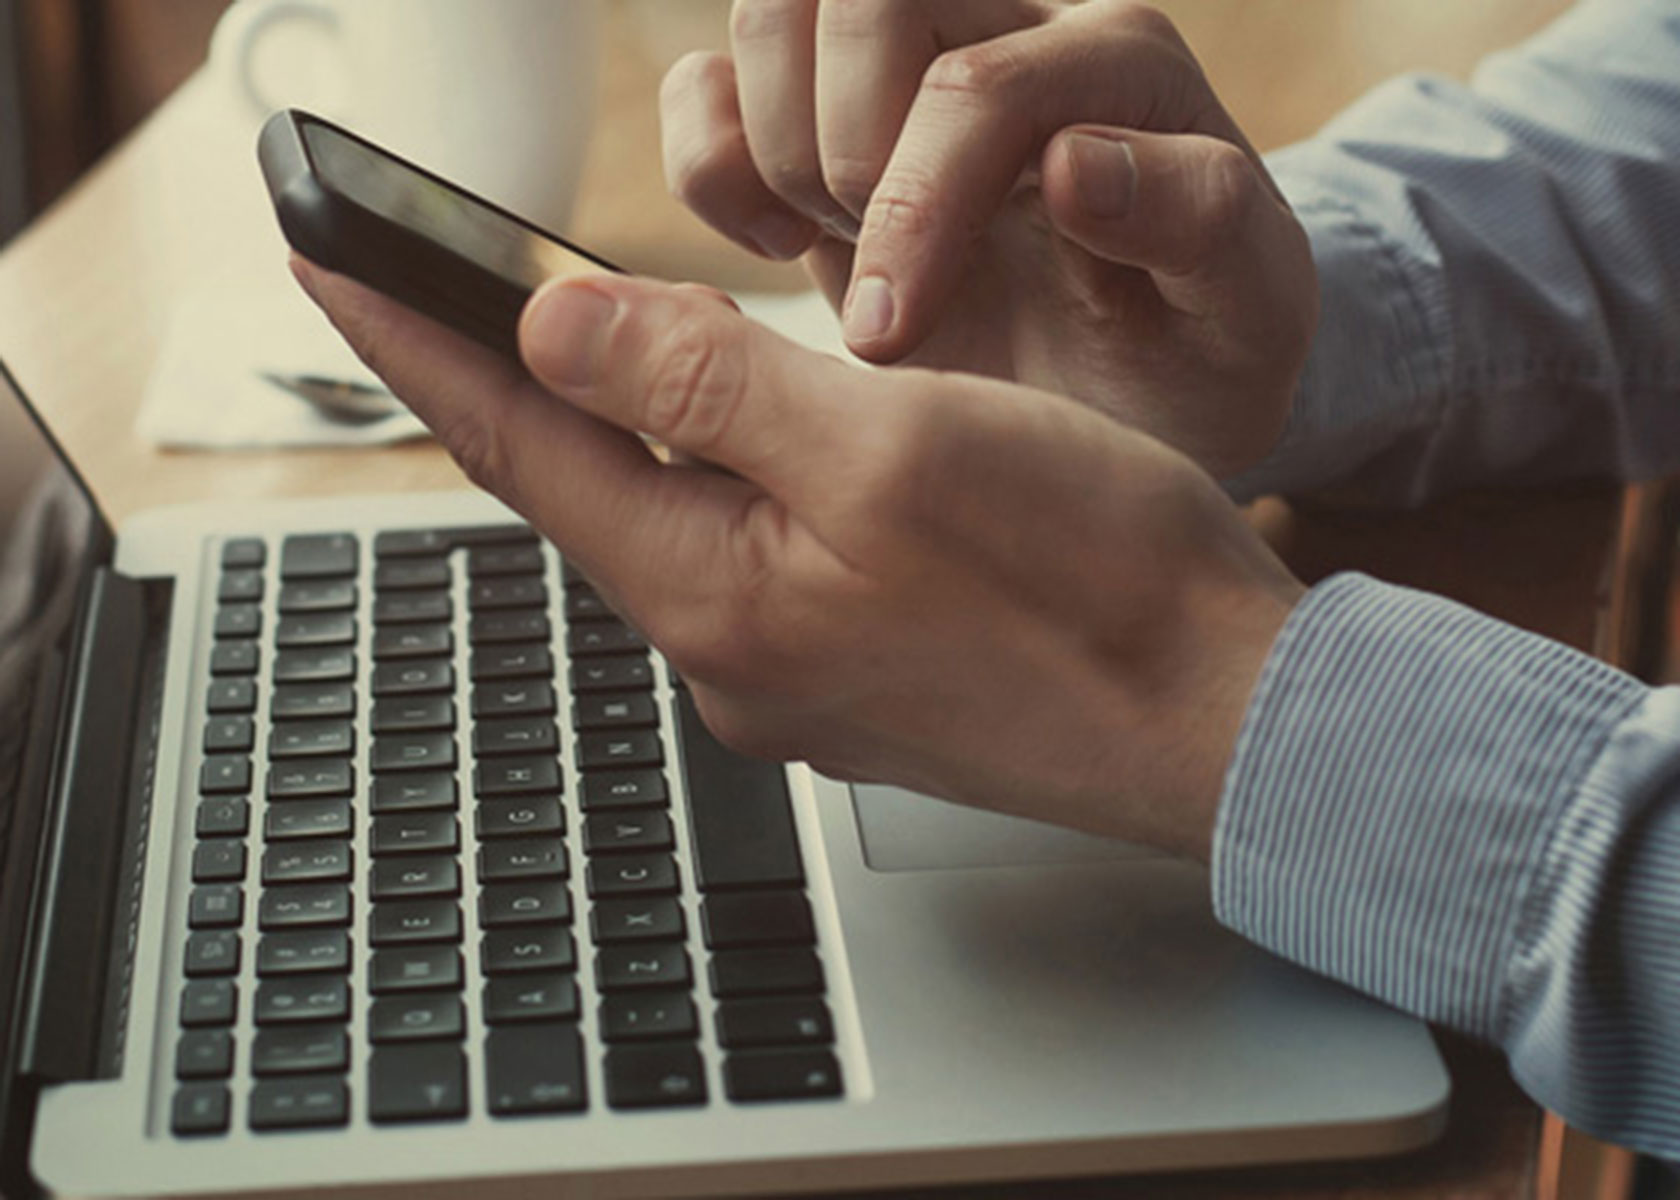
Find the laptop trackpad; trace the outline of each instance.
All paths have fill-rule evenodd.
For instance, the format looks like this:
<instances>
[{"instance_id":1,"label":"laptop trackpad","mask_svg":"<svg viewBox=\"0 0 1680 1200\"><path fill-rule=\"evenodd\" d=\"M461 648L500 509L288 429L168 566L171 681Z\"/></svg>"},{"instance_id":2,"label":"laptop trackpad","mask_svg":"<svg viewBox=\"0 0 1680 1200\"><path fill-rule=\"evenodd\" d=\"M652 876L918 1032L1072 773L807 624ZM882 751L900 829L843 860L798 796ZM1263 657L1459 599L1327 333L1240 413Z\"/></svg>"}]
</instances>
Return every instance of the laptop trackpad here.
<instances>
[{"instance_id":1,"label":"laptop trackpad","mask_svg":"<svg viewBox=\"0 0 1680 1200\"><path fill-rule=\"evenodd\" d=\"M867 865L878 872L965 867L989 867L1075 863L1159 856L1149 848L1068 830L1057 826L958 805L892 786L854 783L851 788Z\"/></svg>"}]
</instances>

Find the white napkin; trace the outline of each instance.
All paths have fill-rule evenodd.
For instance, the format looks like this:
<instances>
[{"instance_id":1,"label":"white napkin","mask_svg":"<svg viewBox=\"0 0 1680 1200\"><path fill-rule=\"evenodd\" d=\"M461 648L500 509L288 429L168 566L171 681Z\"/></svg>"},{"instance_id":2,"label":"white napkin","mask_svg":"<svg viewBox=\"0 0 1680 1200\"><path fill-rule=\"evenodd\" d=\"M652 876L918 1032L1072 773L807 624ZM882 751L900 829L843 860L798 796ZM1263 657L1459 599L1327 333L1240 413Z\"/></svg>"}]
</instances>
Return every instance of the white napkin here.
<instances>
[{"instance_id":1,"label":"white napkin","mask_svg":"<svg viewBox=\"0 0 1680 1200\"><path fill-rule=\"evenodd\" d=\"M339 424L319 415L313 407L262 378L264 370L291 375L309 374L378 385L378 380L360 363L317 309L298 291L253 288L247 291L210 290L188 295L173 312L137 418L137 433L157 446L179 449L281 448L379 445L427 435L424 426L406 410L364 425ZM736 297L744 312L794 340L825 352L847 356L836 320L817 291L792 294L759 294Z\"/></svg>"}]
</instances>

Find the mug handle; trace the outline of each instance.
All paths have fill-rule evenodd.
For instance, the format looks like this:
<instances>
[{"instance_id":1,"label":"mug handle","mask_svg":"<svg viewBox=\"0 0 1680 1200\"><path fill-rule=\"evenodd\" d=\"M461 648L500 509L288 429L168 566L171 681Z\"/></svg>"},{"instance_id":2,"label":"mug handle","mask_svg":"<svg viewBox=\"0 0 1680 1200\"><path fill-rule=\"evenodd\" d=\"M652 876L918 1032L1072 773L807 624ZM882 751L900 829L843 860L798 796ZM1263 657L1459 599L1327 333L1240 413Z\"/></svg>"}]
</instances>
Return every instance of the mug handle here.
<instances>
[{"instance_id":1,"label":"mug handle","mask_svg":"<svg viewBox=\"0 0 1680 1200\"><path fill-rule=\"evenodd\" d=\"M264 116L278 106L258 88L252 67L257 46L267 31L280 24L299 19L317 23L336 35L340 24L338 13L332 5L321 0L241 0L229 8L215 28L210 59L224 64L236 88L257 115Z\"/></svg>"}]
</instances>

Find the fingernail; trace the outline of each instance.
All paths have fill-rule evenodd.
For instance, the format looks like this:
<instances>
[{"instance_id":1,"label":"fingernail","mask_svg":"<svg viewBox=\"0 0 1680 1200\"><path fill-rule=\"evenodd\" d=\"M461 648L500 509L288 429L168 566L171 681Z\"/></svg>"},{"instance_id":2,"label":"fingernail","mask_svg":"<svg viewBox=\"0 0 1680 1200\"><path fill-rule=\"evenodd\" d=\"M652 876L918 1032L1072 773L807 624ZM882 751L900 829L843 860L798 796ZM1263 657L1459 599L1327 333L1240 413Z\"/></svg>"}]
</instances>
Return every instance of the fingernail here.
<instances>
[{"instance_id":1,"label":"fingernail","mask_svg":"<svg viewBox=\"0 0 1680 1200\"><path fill-rule=\"evenodd\" d=\"M1131 147L1126 141L1080 132L1069 134L1067 146L1076 190L1080 202L1089 215L1110 220L1123 217L1132 205L1136 187L1136 166Z\"/></svg>"},{"instance_id":2,"label":"fingernail","mask_svg":"<svg viewBox=\"0 0 1680 1200\"><path fill-rule=\"evenodd\" d=\"M890 330L894 317L894 301L890 286L885 279L877 275L871 275L855 281L847 298L843 324L847 340L855 342L872 342L882 337Z\"/></svg>"},{"instance_id":3,"label":"fingernail","mask_svg":"<svg viewBox=\"0 0 1680 1200\"><path fill-rule=\"evenodd\" d=\"M787 260L797 257L806 249L812 239L810 228L803 220L789 213L772 209L760 215L749 227L748 235L764 254L778 260Z\"/></svg>"},{"instance_id":4,"label":"fingernail","mask_svg":"<svg viewBox=\"0 0 1680 1200\"><path fill-rule=\"evenodd\" d=\"M610 327L618 306L612 297L588 285L560 284L548 286L538 293L527 316L521 340L530 368L544 381L559 387L588 387L600 373Z\"/></svg>"}]
</instances>

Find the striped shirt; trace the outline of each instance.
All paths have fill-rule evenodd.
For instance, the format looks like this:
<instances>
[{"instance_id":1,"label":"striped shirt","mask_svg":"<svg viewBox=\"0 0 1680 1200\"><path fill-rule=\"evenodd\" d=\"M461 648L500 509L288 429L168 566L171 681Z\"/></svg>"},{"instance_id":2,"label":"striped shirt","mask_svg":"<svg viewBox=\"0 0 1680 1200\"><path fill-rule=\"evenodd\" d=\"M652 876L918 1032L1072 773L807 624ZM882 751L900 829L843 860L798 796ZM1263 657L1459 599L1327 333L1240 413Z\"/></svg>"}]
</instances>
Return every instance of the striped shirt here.
<instances>
[{"instance_id":1,"label":"striped shirt","mask_svg":"<svg viewBox=\"0 0 1680 1200\"><path fill-rule=\"evenodd\" d=\"M1672 1161L1680 1160L1680 688L1651 689L1593 659L1438 598L1346 573L1314 587L1282 630L1251 701L1222 795L1213 853L1213 903L1222 922L1273 951L1415 1013L1502 1045L1522 1086L1579 1128ZM1588 0L1526 45L1487 61L1468 87L1417 77L1385 85L1272 165L1312 237L1324 292L1324 315L1286 435L1269 461L1229 485L1237 495L1277 491L1406 504L1467 484L1649 475L1680 467L1680 0Z\"/></svg>"}]
</instances>

